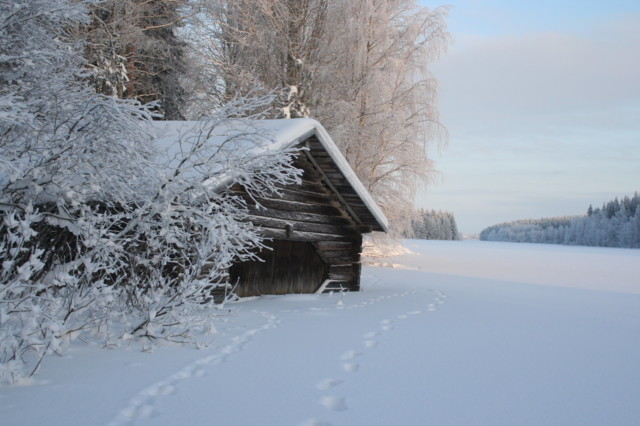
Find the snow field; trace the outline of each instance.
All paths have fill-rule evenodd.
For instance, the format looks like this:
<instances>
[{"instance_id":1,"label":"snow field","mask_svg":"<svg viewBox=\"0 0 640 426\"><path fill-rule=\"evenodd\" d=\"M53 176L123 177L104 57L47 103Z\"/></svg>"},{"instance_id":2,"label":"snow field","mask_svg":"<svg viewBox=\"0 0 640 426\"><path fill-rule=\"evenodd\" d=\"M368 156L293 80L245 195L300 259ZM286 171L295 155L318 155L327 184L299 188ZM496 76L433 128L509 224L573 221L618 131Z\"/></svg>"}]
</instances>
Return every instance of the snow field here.
<instances>
[{"instance_id":1,"label":"snow field","mask_svg":"<svg viewBox=\"0 0 640 426\"><path fill-rule=\"evenodd\" d=\"M640 264L640 251L499 243L408 241L413 253L392 258L386 263L397 267L363 267L363 292L349 294L266 296L231 305L231 312L221 311L209 346L198 351L187 347L157 347L152 354L124 348L105 350L97 346L78 346L65 358L50 358L32 386L0 388L0 409L3 425L73 424L150 425L358 425L515 425L635 425L640 417L640 369L636 366L640 355L640 303L637 274L630 264ZM598 270L609 277L610 292ZM572 270L586 278L572 279Z\"/></svg>"}]
</instances>

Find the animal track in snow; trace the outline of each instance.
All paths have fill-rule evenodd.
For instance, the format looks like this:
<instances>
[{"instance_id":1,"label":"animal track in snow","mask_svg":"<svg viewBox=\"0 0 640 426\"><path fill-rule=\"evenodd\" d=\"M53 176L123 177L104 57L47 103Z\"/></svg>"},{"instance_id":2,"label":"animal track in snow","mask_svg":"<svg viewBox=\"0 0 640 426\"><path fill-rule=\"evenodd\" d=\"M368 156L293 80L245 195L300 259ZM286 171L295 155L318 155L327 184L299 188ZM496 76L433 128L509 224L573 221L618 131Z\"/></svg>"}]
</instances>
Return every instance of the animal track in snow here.
<instances>
[{"instance_id":1,"label":"animal track in snow","mask_svg":"<svg viewBox=\"0 0 640 426\"><path fill-rule=\"evenodd\" d=\"M328 396L323 396L320 401L321 405L330 410L335 411L342 411L347 410L346 400L342 397Z\"/></svg>"},{"instance_id":2,"label":"animal track in snow","mask_svg":"<svg viewBox=\"0 0 640 426\"><path fill-rule=\"evenodd\" d=\"M345 352L341 357L342 360L350 360L355 358L360 355L360 353L356 351L352 350Z\"/></svg>"},{"instance_id":3,"label":"animal track in snow","mask_svg":"<svg viewBox=\"0 0 640 426\"><path fill-rule=\"evenodd\" d=\"M159 388L158 391L157 395L160 396L164 396L173 394L175 392L175 388L174 386L169 384L170 385L166 385Z\"/></svg>"},{"instance_id":4,"label":"animal track in snow","mask_svg":"<svg viewBox=\"0 0 640 426\"><path fill-rule=\"evenodd\" d=\"M139 418L144 419L152 417L154 413L154 409L152 405L150 405L146 404L138 408L137 413L137 414Z\"/></svg>"},{"instance_id":5,"label":"animal track in snow","mask_svg":"<svg viewBox=\"0 0 640 426\"><path fill-rule=\"evenodd\" d=\"M308 419L308 420L301 424L300 426L332 426L332 424L327 422L322 421L317 419Z\"/></svg>"},{"instance_id":6,"label":"animal track in snow","mask_svg":"<svg viewBox=\"0 0 640 426\"><path fill-rule=\"evenodd\" d=\"M316 388L320 390L327 390L331 389L336 386L344 382L342 380L331 378L327 378L320 381L317 385L316 383Z\"/></svg>"},{"instance_id":7,"label":"animal track in snow","mask_svg":"<svg viewBox=\"0 0 640 426\"><path fill-rule=\"evenodd\" d=\"M408 320L413 316L420 315L427 311L435 311L438 305L443 304L446 298L443 293L434 290L430 290L434 295L431 301L426 307L426 309L417 309L405 312L397 315L396 319L382 319L379 323L379 329L366 332L362 335L362 343L365 349L364 353L352 349L345 352L339 357L342 369L347 373L354 373L360 370L360 364L354 361L361 356L366 357L366 350L374 348L380 343L378 339L386 333L394 329L395 322L399 320ZM347 398L330 395L323 395L318 402L327 409L333 411L343 411L348 409L347 404ZM351 305L347 308L362 308L372 304L385 301L393 297L404 297L415 293L418 291L412 291L373 298L368 301L357 304ZM317 383L315 387L321 391L328 391L343 383L342 379L326 378ZM302 425L315 426L323 425L323 423L314 419L310 419ZM396 324L400 325L401 321Z\"/></svg>"},{"instance_id":8,"label":"animal track in snow","mask_svg":"<svg viewBox=\"0 0 640 426\"><path fill-rule=\"evenodd\" d=\"M176 387L180 382L194 378L202 377L207 374L203 366L223 363L231 354L240 352L249 341L258 333L277 327L280 321L276 316L268 312L259 312L267 320L262 326L255 329L247 330L241 334L232 338L231 343L223 347L217 353L199 359L187 365L173 374L149 386L130 399L127 407L120 411L116 417L110 422L109 426L129 425L140 419L146 419L157 414L158 398L166 397L176 392Z\"/></svg>"},{"instance_id":9,"label":"animal track in snow","mask_svg":"<svg viewBox=\"0 0 640 426\"><path fill-rule=\"evenodd\" d=\"M358 371L359 369L359 364L355 363L343 363L343 368L346 372L353 373Z\"/></svg>"},{"instance_id":10,"label":"animal track in snow","mask_svg":"<svg viewBox=\"0 0 640 426\"><path fill-rule=\"evenodd\" d=\"M418 293L418 290L413 290L400 293L396 293L389 295L381 295L370 299L357 302L351 304L349 299L347 298L348 292L344 294L337 292L326 295L333 298L338 294L341 298L335 303L333 307L311 307L306 309L313 311L326 311L334 309L339 310L350 310L354 309L365 308L391 298L404 297ZM374 282L379 281L368 275L367 280ZM287 310L282 312L297 312L295 311Z\"/></svg>"}]
</instances>

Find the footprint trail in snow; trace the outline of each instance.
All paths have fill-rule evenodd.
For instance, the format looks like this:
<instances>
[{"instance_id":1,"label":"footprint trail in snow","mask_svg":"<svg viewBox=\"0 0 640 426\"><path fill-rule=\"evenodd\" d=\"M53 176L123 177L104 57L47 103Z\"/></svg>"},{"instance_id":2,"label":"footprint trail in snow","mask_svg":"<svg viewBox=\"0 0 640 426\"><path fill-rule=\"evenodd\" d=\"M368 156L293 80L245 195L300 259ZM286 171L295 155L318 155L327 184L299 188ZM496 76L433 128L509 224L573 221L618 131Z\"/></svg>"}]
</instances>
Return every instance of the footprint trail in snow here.
<instances>
[{"instance_id":1,"label":"footprint trail in snow","mask_svg":"<svg viewBox=\"0 0 640 426\"><path fill-rule=\"evenodd\" d=\"M174 393L182 382L195 378L202 377L207 374L206 366L224 363L232 354L242 351L246 345L257 334L277 327L280 321L276 316L268 312L259 312L267 321L260 327L248 330L230 339L231 343L221 348L214 354L199 359L187 365L178 371L162 380L152 384L141 391L129 400L127 407L120 411L118 415L107 425L112 426L122 426L135 424L137 420L147 419L159 414L158 406L159 400L163 397L167 397Z\"/></svg>"},{"instance_id":2,"label":"footprint trail in snow","mask_svg":"<svg viewBox=\"0 0 640 426\"><path fill-rule=\"evenodd\" d=\"M372 350L380 344L386 334L394 330L394 326L401 326L401 323L419 315L435 312L439 306L445 303L448 296L443 292L436 290L427 290L435 295L431 302L426 305L426 310L420 309L415 309L396 315L395 320L386 318L380 321L377 327L363 334L360 345L364 348L363 351L354 349L347 350L338 357L342 372L349 374L358 372L361 367L358 360L365 358L368 350ZM348 410L347 397L324 393L317 402L329 411L337 412ZM349 380L338 378L324 378L316 384L315 388L320 391L330 391L339 390L339 386ZM387 296L378 297L352 307L362 307L394 297L403 297L413 295L417 291L413 291ZM312 418L300 425L328 425L332 424Z\"/></svg>"}]
</instances>

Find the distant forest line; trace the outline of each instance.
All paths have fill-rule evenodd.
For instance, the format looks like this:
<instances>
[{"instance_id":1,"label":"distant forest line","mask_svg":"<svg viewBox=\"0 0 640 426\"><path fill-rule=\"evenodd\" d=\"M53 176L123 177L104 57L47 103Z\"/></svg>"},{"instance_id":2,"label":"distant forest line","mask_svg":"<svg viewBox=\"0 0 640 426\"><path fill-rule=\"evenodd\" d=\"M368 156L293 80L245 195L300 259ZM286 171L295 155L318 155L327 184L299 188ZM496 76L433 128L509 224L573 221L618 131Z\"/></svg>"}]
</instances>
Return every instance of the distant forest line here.
<instances>
[{"instance_id":1,"label":"distant forest line","mask_svg":"<svg viewBox=\"0 0 640 426\"><path fill-rule=\"evenodd\" d=\"M632 197L617 198L604 204L598 208L594 208L590 205L586 214L577 216L521 220L491 226L483 230L480 234L480 239L484 241L499 241L593 246L631 248L640 248L640 195L636 191Z\"/></svg>"},{"instance_id":2,"label":"distant forest line","mask_svg":"<svg viewBox=\"0 0 640 426\"><path fill-rule=\"evenodd\" d=\"M411 221L410 230L404 233L404 238L410 238L432 240L457 240L461 239L458 230L456 221L453 213L444 211L428 210L420 209Z\"/></svg>"}]
</instances>

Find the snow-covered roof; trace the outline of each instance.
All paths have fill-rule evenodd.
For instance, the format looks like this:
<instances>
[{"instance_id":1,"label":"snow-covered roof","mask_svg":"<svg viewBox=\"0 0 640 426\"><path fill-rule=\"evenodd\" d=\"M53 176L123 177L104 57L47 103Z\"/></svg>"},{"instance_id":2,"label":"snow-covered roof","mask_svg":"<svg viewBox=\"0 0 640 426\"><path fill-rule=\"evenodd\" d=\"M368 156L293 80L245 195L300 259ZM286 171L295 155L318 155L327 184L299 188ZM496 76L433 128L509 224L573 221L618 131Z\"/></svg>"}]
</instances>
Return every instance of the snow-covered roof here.
<instances>
[{"instance_id":1,"label":"snow-covered roof","mask_svg":"<svg viewBox=\"0 0 640 426\"><path fill-rule=\"evenodd\" d=\"M374 230L388 232L388 220L380 208L358 178L325 129L318 121L306 118L299 119L263 120L231 120L215 127L211 133L206 133L207 145L214 147L220 146L233 137L235 149L244 149L254 154L260 151L269 152L294 147L315 136L360 201L366 208L369 217L359 217L353 218L367 225L371 225ZM159 136L156 142L161 155L166 155L169 163L181 157L178 153L189 145L189 140L198 140L211 128L211 124L206 122L170 121L157 121L153 125ZM259 138L261 143L255 144L255 138ZM356 214L351 210L351 214Z\"/></svg>"}]
</instances>

